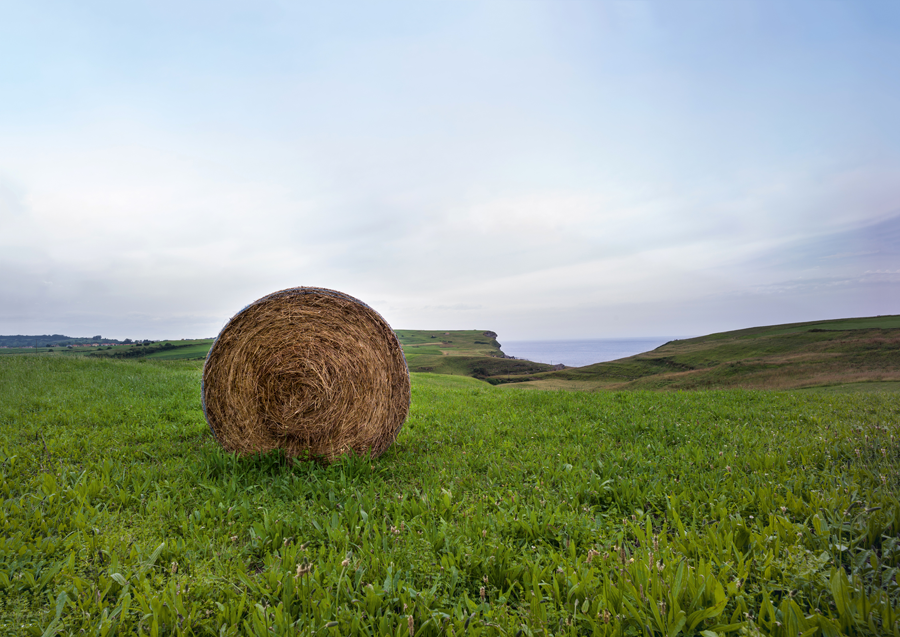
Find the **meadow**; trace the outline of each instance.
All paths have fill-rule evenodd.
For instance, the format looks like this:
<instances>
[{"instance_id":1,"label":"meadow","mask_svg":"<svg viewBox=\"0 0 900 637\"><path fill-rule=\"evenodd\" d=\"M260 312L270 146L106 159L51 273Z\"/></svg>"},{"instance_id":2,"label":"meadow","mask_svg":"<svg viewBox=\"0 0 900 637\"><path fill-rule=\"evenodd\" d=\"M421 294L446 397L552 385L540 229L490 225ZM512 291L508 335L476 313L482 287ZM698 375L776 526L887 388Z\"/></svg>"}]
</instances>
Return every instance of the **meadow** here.
<instances>
[{"instance_id":1,"label":"meadow","mask_svg":"<svg viewBox=\"0 0 900 637\"><path fill-rule=\"evenodd\" d=\"M529 387L543 389L614 390L682 390L738 388L791 390L817 388L836 388L865 390L900 391L900 316L893 315L819 321L758 327L713 334L695 338L672 341L652 351L613 361L558 371L524 374L499 381L504 382L526 382Z\"/></svg>"},{"instance_id":2,"label":"meadow","mask_svg":"<svg viewBox=\"0 0 900 637\"><path fill-rule=\"evenodd\" d=\"M19 635L670 635L898 635L900 483L900 397L893 393L859 392L844 394L754 391L557 393L497 387L467 377L413 374L412 412L395 444L379 459L355 457L327 466L287 463L277 454L240 458L222 452L205 425L200 405L200 362L28 355L0 357L0 490L0 634Z\"/></svg>"}]
</instances>

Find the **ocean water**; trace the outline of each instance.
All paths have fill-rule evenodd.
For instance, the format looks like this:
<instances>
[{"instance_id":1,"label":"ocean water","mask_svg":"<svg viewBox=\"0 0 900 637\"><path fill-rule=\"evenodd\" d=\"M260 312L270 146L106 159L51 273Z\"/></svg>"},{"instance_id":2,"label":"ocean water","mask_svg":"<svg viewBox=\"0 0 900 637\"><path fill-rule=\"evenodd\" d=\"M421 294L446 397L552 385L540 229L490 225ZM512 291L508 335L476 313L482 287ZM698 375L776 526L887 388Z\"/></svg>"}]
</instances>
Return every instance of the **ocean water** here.
<instances>
[{"instance_id":1,"label":"ocean water","mask_svg":"<svg viewBox=\"0 0 900 637\"><path fill-rule=\"evenodd\" d=\"M550 364L562 364L572 367L579 367L596 363L610 361L649 351L677 338L686 338L688 337L665 337L618 338L579 340L519 340L515 341L501 340L501 348L504 353L517 358Z\"/></svg>"}]
</instances>

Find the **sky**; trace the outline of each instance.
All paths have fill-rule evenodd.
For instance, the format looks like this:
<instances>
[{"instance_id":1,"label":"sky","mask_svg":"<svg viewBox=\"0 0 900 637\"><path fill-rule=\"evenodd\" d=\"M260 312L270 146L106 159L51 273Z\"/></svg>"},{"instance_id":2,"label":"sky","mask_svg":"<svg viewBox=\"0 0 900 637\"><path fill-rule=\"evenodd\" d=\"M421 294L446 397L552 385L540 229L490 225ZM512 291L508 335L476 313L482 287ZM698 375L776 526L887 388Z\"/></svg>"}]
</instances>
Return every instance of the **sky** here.
<instances>
[{"instance_id":1,"label":"sky","mask_svg":"<svg viewBox=\"0 0 900 637\"><path fill-rule=\"evenodd\" d=\"M348 293L378 310L395 329L486 329L512 340L696 335L754 326L845 317L900 314L900 7L896 0L657 0L487 0L54 2L0 1L0 334L46 334L151 339L212 337L243 307L268 293L294 286L322 286Z\"/></svg>"}]
</instances>

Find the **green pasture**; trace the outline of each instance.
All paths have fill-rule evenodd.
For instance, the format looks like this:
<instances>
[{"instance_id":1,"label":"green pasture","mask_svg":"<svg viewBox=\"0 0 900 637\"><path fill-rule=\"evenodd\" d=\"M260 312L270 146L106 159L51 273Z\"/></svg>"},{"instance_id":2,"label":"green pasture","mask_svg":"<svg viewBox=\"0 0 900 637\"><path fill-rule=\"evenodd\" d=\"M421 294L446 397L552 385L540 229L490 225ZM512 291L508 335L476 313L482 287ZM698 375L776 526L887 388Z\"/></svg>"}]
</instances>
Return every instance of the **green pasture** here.
<instances>
[{"instance_id":1,"label":"green pasture","mask_svg":"<svg viewBox=\"0 0 900 637\"><path fill-rule=\"evenodd\" d=\"M756 327L733 331L713 334L701 338L706 340L742 338L754 338L760 336L772 336L784 334L806 332L812 330L840 330L838 331L865 329L900 329L900 315L886 315L884 316L847 318L823 320L808 322Z\"/></svg>"},{"instance_id":2,"label":"green pasture","mask_svg":"<svg viewBox=\"0 0 900 637\"><path fill-rule=\"evenodd\" d=\"M352 457L332 465L288 464L278 454L241 458L222 452L207 429L200 407L200 362L49 356L0 356L0 529L0 635L628 635L898 635L900 534L900 395L885 393L726 391L688 392L579 392L513 391L461 376L413 374L412 409L396 443L379 459Z\"/></svg>"},{"instance_id":3,"label":"green pasture","mask_svg":"<svg viewBox=\"0 0 900 637\"><path fill-rule=\"evenodd\" d=\"M146 358L161 360L179 360L183 359L192 360L203 360L206 356L214 340L215 339L199 339L201 340L179 341L164 341L163 344L168 343L173 346L170 348L163 347L146 355Z\"/></svg>"},{"instance_id":4,"label":"green pasture","mask_svg":"<svg viewBox=\"0 0 900 637\"><path fill-rule=\"evenodd\" d=\"M500 345L493 332L476 330L460 331L442 331L398 330L396 333L401 344L410 371L465 376L496 382L498 378L543 372L551 370L551 365L505 358Z\"/></svg>"},{"instance_id":5,"label":"green pasture","mask_svg":"<svg viewBox=\"0 0 900 637\"><path fill-rule=\"evenodd\" d=\"M514 376L511 381L533 383L536 388L612 390L682 390L739 388L754 389L798 389L859 384L862 391L878 382L884 387L893 387L900 379L900 316L836 320L753 328L670 342L652 351L614 361L558 371Z\"/></svg>"}]
</instances>

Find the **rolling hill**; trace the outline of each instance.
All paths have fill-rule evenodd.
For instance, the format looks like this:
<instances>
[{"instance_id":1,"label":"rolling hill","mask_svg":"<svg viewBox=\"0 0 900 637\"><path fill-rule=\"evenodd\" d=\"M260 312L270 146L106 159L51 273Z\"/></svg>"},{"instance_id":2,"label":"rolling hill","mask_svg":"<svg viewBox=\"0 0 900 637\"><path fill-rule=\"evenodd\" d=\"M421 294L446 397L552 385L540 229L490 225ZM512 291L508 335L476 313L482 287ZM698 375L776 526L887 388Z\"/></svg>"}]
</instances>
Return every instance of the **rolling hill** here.
<instances>
[{"instance_id":1,"label":"rolling hill","mask_svg":"<svg viewBox=\"0 0 900 637\"><path fill-rule=\"evenodd\" d=\"M845 388L863 383L882 389L900 389L900 315L798 323L752 328L669 342L652 351L614 361L551 372L519 376L510 380L524 387L550 389L613 390L646 389L682 390L739 388L756 389L798 389L818 387Z\"/></svg>"}]
</instances>

